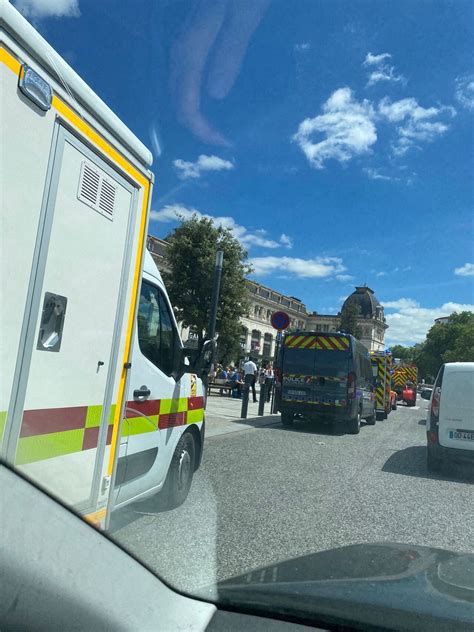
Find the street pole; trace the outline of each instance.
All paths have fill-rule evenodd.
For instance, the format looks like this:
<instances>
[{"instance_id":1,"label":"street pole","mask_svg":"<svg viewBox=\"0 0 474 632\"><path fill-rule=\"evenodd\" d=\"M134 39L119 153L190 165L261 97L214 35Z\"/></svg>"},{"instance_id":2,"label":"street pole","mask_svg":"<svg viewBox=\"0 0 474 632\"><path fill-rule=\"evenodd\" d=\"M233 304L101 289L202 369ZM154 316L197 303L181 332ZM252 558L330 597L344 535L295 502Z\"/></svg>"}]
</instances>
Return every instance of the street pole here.
<instances>
[{"instance_id":1,"label":"street pole","mask_svg":"<svg viewBox=\"0 0 474 632\"><path fill-rule=\"evenodd\" d=\"M211 307L208 334L208 339L213 339L215 335L217 312L219 300L219 296L223 262L223 251L217 251L216 256L214 279L211 302Z\"/></svg>"},{"instance_id":2,"label":"street pole","mask_svg":"<svg viewBox=\"0 0 474 632\"><path fill-rule=\"evenodd\" d=\"M249 397L250 384L245 383L243 386L242 391L242 396L241 417L243 419L247 418L248 407Z\"/></svg>"},{"instance_id":3,"label":"street pole","mask_svg":"<svg viewBox=\"0 0 474 632\"><path fill-rule=\"evenodd\" d=\"M213 287L212 291L210 315L208 330L207 335L207 339L212 340L215 338L217 312L219 301L220 286L222 273L223 261L223 251L219 250L216 253ZM207 400L208 382L208 375L203 375L202 378L203 386L203 390L206 395Z\"/></svg>"},{"instance_id":4,"label":"street pole","mask_svg":"<svg viewBox=\"0 0 474 632\"><path fill-rule=\"evenodd\" d=\"M266 387L265 382L260 384L259 402L258 411L258 416L263 416L264 414L264 407L266 399Z\"/></svg>"},{"instance_id":5,"label":"street pole","mask_svg":"<svg viewBox=\"0 0 474 632\"><path fill-rule=\"evenodd\" d=\"M274 376L272 397L270 411L272 413L278 413L277 391L276 380ZM280 344L282 336L282 332L278 331L276 338L275 353L273 368L274 372L277 365L278 358L279 354ZM282 388L282 385L279 386Z\"/></svg>"}]
</instances>

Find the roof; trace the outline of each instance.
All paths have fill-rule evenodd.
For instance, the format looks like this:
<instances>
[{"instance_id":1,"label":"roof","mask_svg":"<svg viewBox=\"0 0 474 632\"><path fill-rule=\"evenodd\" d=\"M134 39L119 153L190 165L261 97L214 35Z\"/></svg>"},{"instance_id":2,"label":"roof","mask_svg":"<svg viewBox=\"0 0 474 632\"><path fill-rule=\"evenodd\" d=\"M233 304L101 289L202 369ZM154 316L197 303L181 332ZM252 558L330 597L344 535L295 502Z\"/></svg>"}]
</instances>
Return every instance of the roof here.
<instances>
[{"instance_id":1,"label":"roof","mask_svg":"<svg viewBox=\"0 0 474 632\"><path fill-rule=\"evenodd\" d=\"M81 78L18 11L8 2L1 1L1 26L15 38L61 85L67 85L66 90L71 92L74 98L81 104L130 152L147 167L151 166L153 157L150 151L129 129Z\"/></svg>"},{"instance_id":2,"label":"roof","mask_svg":"<svg viewBox=\"0 0 474 632\"><path fill-rule=\"evenodd\" d=\"M375 295L373 290L367 286L357 286L355 291L346 299L342 307L342 311L348 304L355 304L360 308L359 316L365 318L374 318L376 315L376 308L383 310L383 308Z\"/></svg>"}]
</instances>

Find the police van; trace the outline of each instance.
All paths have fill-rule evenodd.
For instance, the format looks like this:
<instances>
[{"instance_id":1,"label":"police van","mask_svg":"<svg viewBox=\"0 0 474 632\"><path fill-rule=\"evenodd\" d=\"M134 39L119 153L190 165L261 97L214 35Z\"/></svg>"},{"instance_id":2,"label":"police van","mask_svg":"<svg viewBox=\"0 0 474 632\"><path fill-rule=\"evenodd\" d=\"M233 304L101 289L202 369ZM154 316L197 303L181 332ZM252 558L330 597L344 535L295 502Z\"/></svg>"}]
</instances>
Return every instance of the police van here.
<instances>
[{"instance_id":1,"label":"police van","mask_svg":"<svg viewBox=\"0 0 474 632\"><path fill-rule=\"evenodd\" d=\"M369 425L375 424L374 380L368 350L351 335L339 333L324 334L317 332L302 331L286 334L283 339L277 369L277 378L280 384L279 408L282 424L287 427L292 425L296 417L325 421L352 434L359 434L362 419Z\"/></svg>"},{"instance_id":2,"label":"police van","mask_svg":"<svg viewBox=\"0 0 474 632\"><path fill-rule=\"evenodd\" d=\"M162 278L145 246L153 179L151 153L10 4L1 0L0 88L2 96L1 235L0 438L1 458L98 525L105 526L112 509L162 491L170 508L184 502L201 457L204 437L204 396L200 373L204 374L212 352L210 343L194 359L184 350Z\"/></svg>"}]
</instances>

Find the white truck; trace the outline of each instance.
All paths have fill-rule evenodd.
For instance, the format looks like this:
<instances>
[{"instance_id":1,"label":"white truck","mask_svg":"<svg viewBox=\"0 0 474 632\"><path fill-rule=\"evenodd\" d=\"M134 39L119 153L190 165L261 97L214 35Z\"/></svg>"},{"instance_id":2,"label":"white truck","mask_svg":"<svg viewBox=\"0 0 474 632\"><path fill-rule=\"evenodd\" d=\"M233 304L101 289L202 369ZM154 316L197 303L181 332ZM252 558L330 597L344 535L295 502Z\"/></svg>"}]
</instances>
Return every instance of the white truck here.
<instances>
[{"instance_id":1,"label":"white truck","mask_svg":"<svg viewBox=\"0 0 474 632\"><path fill-rule=\"evenodd\" d=\"M1 458L84 515L90 521L105 528L112 509L162 491L170 508L184 501L201 458L204 438L204 395L200 372L212 352L209 343L193 361L184 350L161 276L144 245L152 190L151 153L30 25L6 0L0 0L1 178L2 203L1 207L0 400Z\"/></svg>"}]
</instances>

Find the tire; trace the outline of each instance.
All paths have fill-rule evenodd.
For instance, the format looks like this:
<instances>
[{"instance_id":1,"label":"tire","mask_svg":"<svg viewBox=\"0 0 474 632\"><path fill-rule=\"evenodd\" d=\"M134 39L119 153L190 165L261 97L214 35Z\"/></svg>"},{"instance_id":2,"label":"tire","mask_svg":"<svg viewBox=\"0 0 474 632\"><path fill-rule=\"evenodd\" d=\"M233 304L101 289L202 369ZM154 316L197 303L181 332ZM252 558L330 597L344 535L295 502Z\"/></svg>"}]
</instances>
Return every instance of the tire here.
<instances>
[{"instance_id":1,"label":"tire","mask_svg":"<svg viewBox=\"0 0 474 632\"><path fill-rule=\"evenodd\" d=\"M368 425L375 425L376 423L376 416L375 414L365 420Z\"/></svg>"},{"instance_id":2,"label":"tire","mask_svg":"<svg viewBox=\"0 0 474 632\"><path fill-rule=\"evenodd\" d=\"M429 449L427 449L427 467L428 471L436 473L440 472L442 468L442 464L439 458L437 458L431 453Z\"/></svg>"},{"instance_id":3,"label":"tire","mask_svg":"<svg viewBox=\"0 0 474 632\"><path fill-rule=\"evenodd\" d=\"M391 406L392 410L397 410L397 402L395 401Z\"/></svg>"},{"instance_id":4,"label":"tire","mask_svg":"<svg viewBox=\"0 0 474 632\"><path fill-rule=\"evenodd\" d=\"M383 414L382 412L376 412L376 420L378 421L382 421L384 419Z\"/></svg>"},{"instance_id":5,"label":"tire","mask_svg":"<svg viewBox=\"0 0 474 632\"><path fill-rule=\"evenodd\" d=\"M290 412L283 412L282 410L281 415L281 422L283 426L288 428L293 426L294 420L294 414Z\"/></svg>"},{"instance_id":6,"label":"tire","mask_svg":"<svg viewBox=\"0 0 474 632\"><path fill-rule=\"evenodd\" d=\"M178 507L183 504L187 497L191 486L195 468L196 450L196 446L194 438L191 432L185 432L181 437L177 445L170 464L163 490L160 495L166 509L173 509Z\"/></svg>"},{"instance_id":7,"label":"tire","mask_svg":"<svg viewBox=\"0 0 474 632\"><path fill-rule=\"evenodd\" d=\"M357 414L357 416L347 422L347 430L349 434L359 434L360 430L361 421L361 417L360 410Z\"/></svg>"}]
</instances>

